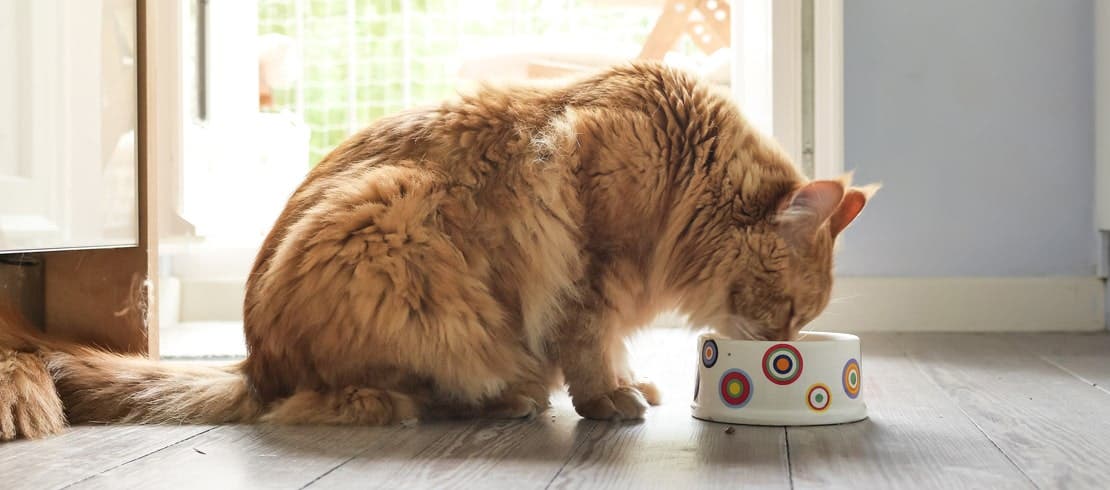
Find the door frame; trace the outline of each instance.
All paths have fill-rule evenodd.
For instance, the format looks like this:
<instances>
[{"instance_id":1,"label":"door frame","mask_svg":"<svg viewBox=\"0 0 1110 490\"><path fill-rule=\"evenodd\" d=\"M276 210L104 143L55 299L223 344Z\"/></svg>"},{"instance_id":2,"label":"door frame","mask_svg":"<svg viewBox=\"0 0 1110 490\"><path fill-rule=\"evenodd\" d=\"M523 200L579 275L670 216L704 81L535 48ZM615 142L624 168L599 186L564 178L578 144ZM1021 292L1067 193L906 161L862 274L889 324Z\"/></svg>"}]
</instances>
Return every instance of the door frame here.
<instances>
[{"instance_id":1,"label":"door frame","mask_svg":"<svg viewBox=\"0 0 1110 490\"><path fill-rule=\"evenodd\" d=\"M836 177L844 172L843 47L843 0L745 0L734 3L731 30L735 47L732 78L734 94L746 116L752 123L774 137L796 164L802 166L804 151L805 101L803 95L803 12L807 7L813 9L813 171L810 177L822 179Z\"/></svg>"},{"instance_id":2,"label":"door frame","mask_svg":"<svg viewBox=\"0 0 1110 490\"><path fill-rule=\"evenodd\" d=\"M138 53L138 120L137 137L139 246L108 249L69 250L42 253L44 283L43 292L44 330L49 333L119 352L144 354L158 357L158 306L155 300L158 274L157 225L157 169L155 163L161 161L172 148L173 140L167 136L153 108L162 106L170 96L165 85L175 79L175 70L162 67L169 62L160 58L162 39L174 34L165 30L173 26L167 19L177 2L136 0Z\"/></svg>"}]
</instances>

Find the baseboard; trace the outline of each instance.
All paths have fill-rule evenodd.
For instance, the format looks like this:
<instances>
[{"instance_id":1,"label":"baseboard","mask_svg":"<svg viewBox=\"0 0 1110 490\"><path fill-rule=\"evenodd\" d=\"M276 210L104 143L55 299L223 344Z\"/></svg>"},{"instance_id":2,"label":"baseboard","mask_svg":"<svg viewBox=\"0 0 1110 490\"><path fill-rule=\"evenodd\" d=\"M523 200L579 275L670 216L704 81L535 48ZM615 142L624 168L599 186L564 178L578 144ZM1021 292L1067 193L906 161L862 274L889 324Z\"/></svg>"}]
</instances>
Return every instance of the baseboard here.
<instances>
[{"instance_id":1,"label":"baseboard","mask_svg":"<svg viewBox=\"0 0 1110 490\"><path fill-rule=\"evenodd\" d=\"M1105 329L1104 283L1099 277L1081 277L1009 278L905 278L850 277L838 279L834 288L833 300L824 314L813 323L812 329L854 332L875 331L997 332L1004 331L1097 331ZM181 282L180 321L241 321L244 284L240 280L193 280Z\"/></svg>"},{"instance_id":2,"label":"baseboard","mask_svg":"<svg viewBox=\"0 0 1110 490\"><path fill-rule=\"evenodd\" d=\"M1106 329L1105 318L1104 282L1095 276L1079 277L905 278L851 277L838 279L833 292L833 301L822 316L813 323L812 329L852 332L877 331L997 332L1014 331L1098 331Z\"/></svg>"}]
</instances>

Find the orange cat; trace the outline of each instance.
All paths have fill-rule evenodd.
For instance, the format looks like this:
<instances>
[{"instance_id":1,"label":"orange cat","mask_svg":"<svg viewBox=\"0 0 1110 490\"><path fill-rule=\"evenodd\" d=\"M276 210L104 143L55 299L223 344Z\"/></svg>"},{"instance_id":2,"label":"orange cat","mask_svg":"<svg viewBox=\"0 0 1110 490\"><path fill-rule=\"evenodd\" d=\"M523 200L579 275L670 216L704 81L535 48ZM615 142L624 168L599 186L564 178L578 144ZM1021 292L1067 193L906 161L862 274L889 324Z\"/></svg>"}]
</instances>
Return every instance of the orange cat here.
<instances>
[{"instance_id":1,"label":"orange cat","mask_svg":"<svg viewBox=\"0 0 1110 490\"><path fill-rule=\"evenodd\" d=\"M832 282L833 239L858 215L874 189L849 188L846 180L807 182L777 147L746 124L733 102L685 74L652 63L618 67L562 88L486 89L435 108L407 112L381 120L347 140L316 166L292 198L263 245L249 279L244 313L249 357L231 369L185 368L55 344L23 356L22 372L49 369L69 422L240 422L382 424L435 416L525 417L547 407L549 392L565 382L578 414L594 419L634 419L660 398L656 387L635 377L626 363L623 340L662 311L676 308L692 321L740 338L789 339L826 307ZM43 377L15 385L0 372L0 383L16 401L0 407L25 419L55 418L32 426L0 426L0 437L33 436L57 430L64 423ZM36 392L41 402L32 401L20 390Z\"/></svg>"}]
</instances>

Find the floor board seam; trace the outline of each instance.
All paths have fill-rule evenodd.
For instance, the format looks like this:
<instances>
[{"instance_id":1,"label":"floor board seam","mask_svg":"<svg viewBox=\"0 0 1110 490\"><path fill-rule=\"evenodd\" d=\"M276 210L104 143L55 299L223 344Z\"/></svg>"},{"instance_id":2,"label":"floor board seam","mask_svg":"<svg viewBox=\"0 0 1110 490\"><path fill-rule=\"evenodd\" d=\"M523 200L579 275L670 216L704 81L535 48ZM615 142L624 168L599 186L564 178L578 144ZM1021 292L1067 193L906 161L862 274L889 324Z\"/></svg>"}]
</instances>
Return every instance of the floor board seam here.
<instances>
[{"instance_id":1,"label":"floor board seam","mask_svg":"<svg viewBox=\"0 0 1110 490\"><path fill-rule=\"evenodd\" d=\"M1103 386L1100 386L1098 383L1088 379L1068 368L1042 355L1037 354L1037 357L1048 364L1053 366L1074 377L1081 382L1090 386L1097 390L1109 395L1110 395L1110 390Z\"/></svg>"},{"instance_id":2,"label":"floor board seam","mask_svg":"<svg viewBox=\"0 0 1110 490\"><path fill-rule=\"evenodd\" d=\"M794 490L795 486L792 468L792 461L790 449L789 431L789 427L783 427L785 446L786 454L787 472L789 489Z\"/></svg>"},{"instance_id":3,"label":"floor board seam","mask_svg":"<svg viewBox=\"0 0 1110 490\"><path fill-rule=\"evenodd\" d=\"M581 447L584 445L597 429L600 424L595 423L576 445L574 445L568 453L566 458L555 473L544 487L545 490L550 489L553 484L563 472L567 466L575 456Z\"/></svg>"},{"instance_id":4,"label":"floor board seam","mask_svg":"<svg viewBox=\"0 0 1110 490\"><path fill-rule=\"evenodd\" d=\"M86 477L59 487L63 489L72 487L79 484L134 462L145 458L169 448L200 436L218 428L220 426L213 426L179 440L173 442L141 455L118 464L94 473Z\"/></svg>"},{"instance_id":5,"label":"floor board seam","mask_svg":"<svg viewBox=\"0 0 1110 490\"><path fill-rule=\"evenodd\" d=\"M377 438L373 442L337 464L331 468L317 476L308 482L301 486L300 486L298 490L303 490L314 484L321 479L332 473L348 463L368 452L374 447L374 444L381 438ZM385 437L393 434L403 429L396 428L385 435L382 436ZM433 441L429 446L435 442Z\"/></svg>"},{"instance_id":6,"label":"floor board seam","mask_svg":"<svg viewBox=\"0 0 1110 490\"><path fill-rule=\"evenodd\" d=\"M1055 367L1074 377L1083 383L1089 385L1098 390L1110 395L1110 389L1104 386L1099 385L1096 381L1091 380L1055 361L1051 360L1048 356L1041 351L1030 347L1024 343L1015 342L1013 339L1007 338L1006 343L1018 349L1037 357L1046 363Z\"/></svg>"},{"instance_id":7,"label":"floor board seam","mask_svg":"<svg viewBox=\"0 0 1110 490\"><path fill-rule=\"evenodd\" d=\"M924 369L915 357L906 348L902 347L902 342L899 340L899 347L904 353L907 359L940 393L944 395L967 420L975 427L977 431L991 443L1014 469L1028 481L1033 488L1039 489L1041 488L982 427L960 404L955 398L951 395L927 372Z\"/></svg>"},{"instance_id":8,"label":"floor board seam","mask_svg":"<svg viewBox=\"0 0 1110 490\"><path fill-rule=\"evenodd\" d=\"M1110 394L1110 390L1098 383L1082 377L1082 374L1064 367L1060 364L1043 356L1038 356L1041 360L1050 364L1060 370L1067 373L1086 384L1090 384L1091 387L1104 393Z\"/></svg>"}]
</instances>

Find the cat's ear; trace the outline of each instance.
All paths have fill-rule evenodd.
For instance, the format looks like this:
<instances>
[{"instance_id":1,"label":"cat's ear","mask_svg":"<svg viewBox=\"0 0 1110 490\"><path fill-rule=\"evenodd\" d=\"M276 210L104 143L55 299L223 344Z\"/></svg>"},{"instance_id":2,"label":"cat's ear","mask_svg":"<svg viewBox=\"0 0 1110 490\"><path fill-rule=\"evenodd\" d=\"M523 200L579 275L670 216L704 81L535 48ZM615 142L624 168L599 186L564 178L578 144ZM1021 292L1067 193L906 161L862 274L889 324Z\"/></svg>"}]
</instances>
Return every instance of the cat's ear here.
<instances>
[{"instance_id":1,"label":"cat's ear","mask_svg":"<svg viewBox=\"0 0 1110 490\"><path fill-rule=\"evenodd\" d=\"M779 221L813 221L815 226L819 226L829 219L837 209L844 196L846 187L842 182L833 180L817 180L807 184L788 195L779 205Z\"/></svg>"},{"instance_id":2,"label":"cat's ear","mask_svg":"<svg viewBox=\"0 0 1110 490\"><path fill-rule=\"evenodd\" d=\"M846 185L842 180L819 180L810 182L787 196L780 204L777 220L791 237L808 241L813 239L820 227L832 218L838 210L845 195Z\"/></svg>"},{"instance_id":3,"label":"cat's ear","mask_svg":"<svg viewBox=\"0 0 1110 490\"><path fill-rule=\"evenodd\" d=\"M878 191L881 186L880 184L872 184L864 187L854 187L847 189L841 203L830 219L830 228L831 236L834 238L846 228L858 215L862 211L868 200Z\"/></svg>"}]
</instances>

